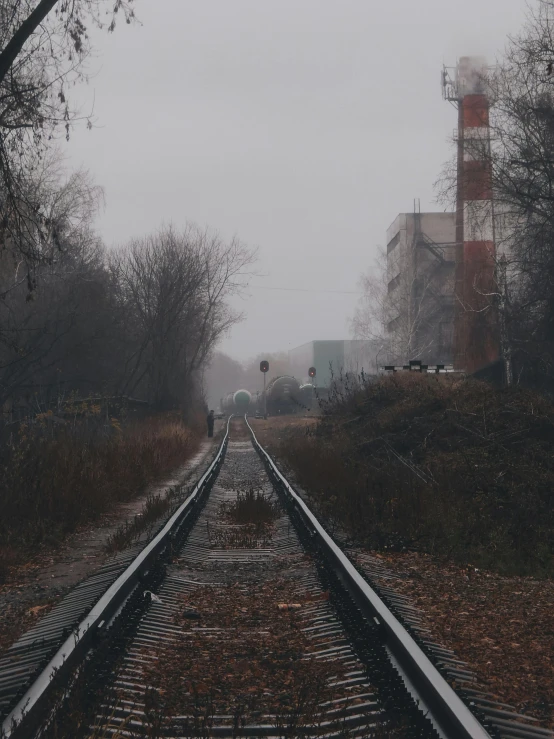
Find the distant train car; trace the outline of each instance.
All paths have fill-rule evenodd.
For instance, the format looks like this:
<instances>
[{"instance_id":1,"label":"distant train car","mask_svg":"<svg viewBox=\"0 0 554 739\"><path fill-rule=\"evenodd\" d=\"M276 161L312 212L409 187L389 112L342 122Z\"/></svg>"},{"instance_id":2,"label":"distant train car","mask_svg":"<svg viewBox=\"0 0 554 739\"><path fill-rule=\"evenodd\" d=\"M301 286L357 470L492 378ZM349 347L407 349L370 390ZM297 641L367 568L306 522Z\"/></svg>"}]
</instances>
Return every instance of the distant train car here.
<instances>
[{"instance_id":1,"label":"distant train car","mask_svg":"<svg viewBox=\"0 0 554 739\"><path fill-rule=\"evenodd\" d=\"M305 383L300 386L299 391L299 399L303 407L307 410L311 410L313 405L316 401L315 397L314 386L310 383Z\"/></svg>"},{"instance_id":2,"label":"distant train car","mask_svg":"<svg viewBox=\"0 0 554 739\"><path fill-rule=\"evenodd\" d=\"M250 392L244 389L240 389L232 393L228 393L221 401L221 407L224 412L229 415L233 413L245 414L251 408L252 402L252 397Z\"/></svg>"},{"instance_id":3,"label":"distant train car","mask_svg":"<svg viewBox=\"0 0 554 739\"><path fill-rule=\"evenodd\" d=\"M272 379L266 390L266 400L267 414L274 415L298 412L303 409L300 394L300 386L295 377L284 375ZM261 401L263 405L264 400L262 396Z\"/></svg>"},{"instance_id":4,"label":"distant train car","mask_svg":"<svg viewBox=\"0 0 554 739\"><path fill-rule=\"evenodd\" d=\"M233 396L233 401L236 411L240 413L246 413L250 408L252 401L252 397L250 392L246 390L242 389L235 392Z\"/></svg>"}]
</instances>

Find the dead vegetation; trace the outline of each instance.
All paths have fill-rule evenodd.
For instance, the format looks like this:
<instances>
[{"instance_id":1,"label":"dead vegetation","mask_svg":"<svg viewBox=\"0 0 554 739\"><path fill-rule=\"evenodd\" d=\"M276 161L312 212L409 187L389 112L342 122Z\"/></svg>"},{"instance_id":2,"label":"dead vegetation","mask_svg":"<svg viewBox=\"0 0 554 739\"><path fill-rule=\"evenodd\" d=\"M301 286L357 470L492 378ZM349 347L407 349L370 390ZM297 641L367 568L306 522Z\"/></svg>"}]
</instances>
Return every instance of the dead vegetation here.
<instances>
[{"instance_id":1,"label":"dead vegetation","mask_svg":"<svg viewBox=\"0 0 554 739\"><path fill-rule=\"evenodd\" d=\"M280 514L280 508L278 503L260 491L255 491L251 485L244 494L238 493L236 499L231 502L221 504L217 523L208 524L208 537L211 545L216 548L228 549L233 548L246 548L250 549L265 548L270 546L275 520Z\"/></svg>"},{"instance_id":2,"label":"dead vegetation","mask_svg":"<svg viewBox=\"0 0 554 739\"><path fill-rule=\"evenodd\" d=\"M325 414L317 427L305 433L289 435L281 444L280 454L294 471L301 486L308 490L332 527L339 528L358 543L371 548L399 550L413 548L508 573L543 575L553 573L554 531L554 459L552 455L554 407L550 400L517 386L499 390L476 380L411 374L388 377L337 391L324 408Z\"/></svg>"},{"instance_id":3,"label":"dead vegetation","mask_svg":"<svg viewBox=\"0 0 554 739\"><path fill-rule=\"evenodd\" d=\"M276 501L272 500L260 491L256 491L251 486L244 494L238 493L236 500L223 507L222 513L228 517L234 523L243 525L250 524L270 524L279 514L280 508Z\"/></svg>"},{"instance_id":4,"label":"dead vegetation","mask_svg":"<svg viewBox=\"0 0 554 739\"><path fill-rule=\"evenodd\" d=\"M254 718L263 712L281 716L280 721L311 720L315 706L326 697L326 678L337 670L338 665L302 659L310 644L301 629L300 618L295 611L280 612L277 607L295 583L282 579L274 583L250 586L244 589L237 585L222 589L204 588L195 593L183 603L184 616L176 618L176 625L187 631L160 654L154 668L147 671L147 684L164 691L157 702L166 716L198 713L199 706L212 715L250 715ZM191 604L202 612L201 627L219 630L216 635L190 629L190 621L187 617Z\"/></svg>"},{"instance_id":5,"label":"dead vegetation","mask_svg":"<svg viewBox=\"0 0 554 739\"><path fill-rule=\"evenodd\" d=\"M115 504L131 499L145 490L145 486L184 462L197 448L198 436L174 416L165 415L124 426L114 419L108 423L67 425L53 428L46 418L19 426L1 447L0 470L0 539L2 543L0 578L5 577L10 565L15 565L41 546L56 545L81 524L95 520ZM151 513L158 510L160 501L152 500Z\"/></svg>"},{"instance_id":6,"label":"dead vegetation","mask_svg":"<svg viewBox=\"0 0 554 739\"><path fill-rule=\"evenodd\" d=\"M128 547L139 538L141 534L153 526L160 518L164 514L171 508L176 496L176 489L172 488L164 495L157 494L148 496L140 513L134 516L133 521L127 521L118 527L116 531L109 537L106 543L106 551L109 553L114 553L122 550Z\"/></svg>"}]
</instances>

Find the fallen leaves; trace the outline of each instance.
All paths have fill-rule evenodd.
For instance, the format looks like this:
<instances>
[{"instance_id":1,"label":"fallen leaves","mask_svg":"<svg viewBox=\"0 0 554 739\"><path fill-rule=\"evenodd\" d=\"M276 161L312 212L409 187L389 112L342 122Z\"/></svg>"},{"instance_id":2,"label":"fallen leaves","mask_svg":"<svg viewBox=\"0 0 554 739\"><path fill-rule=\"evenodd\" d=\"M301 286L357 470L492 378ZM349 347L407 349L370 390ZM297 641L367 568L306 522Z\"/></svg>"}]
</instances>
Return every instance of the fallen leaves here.
<instances>
[{"instance_id":1,"label":"fallen leaves","mask_svg":"<svg viewBox=\"0 0 554 739\"><path fill-rule=\"evenodd\" d=\"M45 604L41 605L37 605L29 609L28 608L27 615L37 616L36 615L47 608L49 608L49 604Z\"/></svg>"},{"instance_id":2,"label":"fallen leaves","mask_svg":"<svg viewBox=\"0 0 554 739\"><path fill-rule=\"evenodd\" d=\"M329 597L328 593L300 595L294 577L281 576L277 578L246 585L238 583L221 587L200 587L188 596L173 624L181 630L172 640L145 654L144 681L148 687L146 719L152 724L162 721L170 729L178 724L180 732L210 726L218 716L233 716L241 722L260 722L262 716L269 717L275 726L317 725L325 714L320 704L345 697L340 687L332 687L330 683L342 680L347 669L341 662L311 657L310 652L317 651L317 638L312 639L304 629L307 623L303 607ZM282 596L294 593L300 602L288 603ZM201 617L192 624L187 614L193 610ZM343 714L357 694L354 689L350 699L344 702Z\"/></svg>"},{"instance_id":3,"label":"fallen leaves","mask_svg":"<svg viewBox=\"0 0 554 739\"><path fill-rule=\"evenodd\" d=\"M385 556L387 568L399 578L394 580L394 589L410 598L422 611L426 627L433 633L434 639L453 649L461 659L465 660L478 677L481 684L501 701L513 705L518 711L540 718L548 728L554 727L554 625L552 619L554 608L554 580L538 580L528 577L507 577L485 572L474 572L469 582L457 565L443 563L436 558L420 553L392 553ZM420 578L406 578L414 569L420 574Z\"/></svg>"}]
</instances>

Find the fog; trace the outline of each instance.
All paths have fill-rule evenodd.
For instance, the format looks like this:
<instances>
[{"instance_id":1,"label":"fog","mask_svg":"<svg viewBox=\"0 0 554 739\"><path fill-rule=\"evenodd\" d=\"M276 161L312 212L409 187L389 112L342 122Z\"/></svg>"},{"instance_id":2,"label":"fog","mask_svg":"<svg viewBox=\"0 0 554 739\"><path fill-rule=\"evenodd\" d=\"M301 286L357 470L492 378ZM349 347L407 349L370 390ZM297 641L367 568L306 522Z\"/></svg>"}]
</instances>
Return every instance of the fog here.
<instances>
[{"instance_id":1,"label":"fog","mask_svg":"<svg viewBox=\"0 0 554 739\"><path fill-rule=\"evenodd\" d=\"M440 75L443 62L454 65L458 56L480 54L493 62L508 34L517 32L523 21L526 5L520 0L428 0L379 3L368 0L205 0L201 3L188 0L136 1L139 25L119 26L113 35L98 34L97 57L91 61L91 83L75 92L86 114L94 109L95 126L91 132L80 126L64 149L72 166L84 165L105 189L106 205L97 225L108 246L156 229L163 223L208 225L226 238L236 235L260 252L250 289L233 303L245 316L218 348L240 361L266 351L284 351L311 340L349 338L349 318L355 309L358 276L369 266L388 226L399 212L412 210L414 198L421 198L421 210L436 210L433 184L449 154L449 140L456 125L456 110L441 98Z\"/></svg>"}]
</instances>

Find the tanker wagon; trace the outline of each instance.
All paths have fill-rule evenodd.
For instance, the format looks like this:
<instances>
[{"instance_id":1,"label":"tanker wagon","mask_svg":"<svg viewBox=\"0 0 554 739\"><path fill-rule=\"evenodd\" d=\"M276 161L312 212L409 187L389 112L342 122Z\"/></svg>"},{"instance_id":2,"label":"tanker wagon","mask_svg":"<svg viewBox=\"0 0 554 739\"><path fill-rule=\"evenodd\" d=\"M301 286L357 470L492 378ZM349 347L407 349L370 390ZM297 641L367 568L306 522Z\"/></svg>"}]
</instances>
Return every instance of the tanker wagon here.
<instances>
[{"instance_id":1,"label":"tanker wagon","mask_svg":"<svg viewBox=\"0 0 554 739\"><path fill-rule=\"evenodd\" d=\"M272 379L266 390L266 395L267 413L270 415L275 415L300 412L303 408L300 397L300 386L295 377L284 375Z\"/></svg>"},{"instance_id":2,"label":"tanker wagon","mask_svg":"<svg viewBox=\"0 0 554 739\"><path fill-rule=\"evenodd\" d=\"M221 401L222 410L228 415L235 413L245 415L251 407L252 401L252 397L250 392L244 389L240 389L232 393L228 393Z\"/></svg>"}]
</instances>

